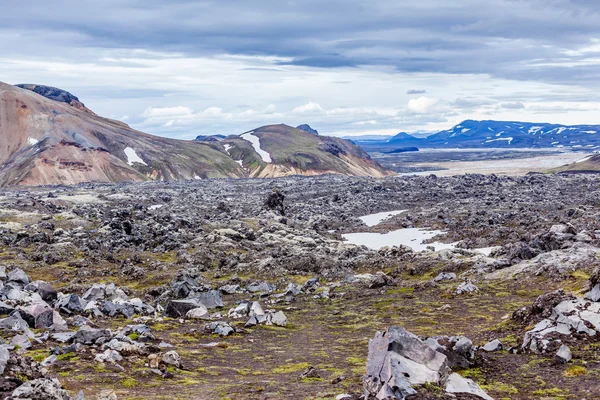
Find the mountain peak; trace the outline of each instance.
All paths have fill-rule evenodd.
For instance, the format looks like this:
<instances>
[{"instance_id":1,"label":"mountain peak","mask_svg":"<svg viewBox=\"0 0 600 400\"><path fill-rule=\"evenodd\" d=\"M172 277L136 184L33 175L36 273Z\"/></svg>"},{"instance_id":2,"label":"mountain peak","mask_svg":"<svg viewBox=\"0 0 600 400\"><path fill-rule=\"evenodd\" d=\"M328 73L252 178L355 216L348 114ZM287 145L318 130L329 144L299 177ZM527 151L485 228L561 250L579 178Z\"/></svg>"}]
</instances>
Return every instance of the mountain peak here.
<instances>
[{"instance_id":1,"label":"mountain peak","mask_svg":"<svg viewBox=\"0 0 600 400\"><path fill-rule=\"evenodd\" d=\"M313 134L318 135L319 135L318 131L312 128L310 125L306 124L302 124L296 127L296 128Z\"/></svg>"},{"instance_id":2,"label":"mountain peak","mask_svg":"<svg viewBox=\"0 0 600 400\"><path fill-rule=\"evenodd\" d=\"M33 92L51 100L59 102L68 104L75 108L96 115L92 111L85 106L78 98L69 92L55 87L43 85L31 84L18 84L14 86L24 89L29 90Z\"/></svg>"}]
</instances>

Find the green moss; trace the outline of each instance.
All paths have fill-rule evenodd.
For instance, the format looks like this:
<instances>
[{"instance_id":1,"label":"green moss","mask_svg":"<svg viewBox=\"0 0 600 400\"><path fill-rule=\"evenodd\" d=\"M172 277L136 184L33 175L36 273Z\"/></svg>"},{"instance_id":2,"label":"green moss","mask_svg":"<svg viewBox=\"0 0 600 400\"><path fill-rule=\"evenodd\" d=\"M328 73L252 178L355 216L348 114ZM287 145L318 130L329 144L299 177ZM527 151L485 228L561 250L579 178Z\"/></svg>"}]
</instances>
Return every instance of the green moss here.
<instances>
[{"instance_id":1,"label":"green moss","mask_svg":"<svg viewBox=\"0 0 600 400\"><path fill-rule=\"evenodd\" d=\"M138 386L138 381L135 379L131 377L128 377L120 382L121 385L126 388L132 388L136 386Z\"/></svg>"},{"instance_id":2,"label":"green moss","mask_svg":"<svg viewBox=\"0 0 600 400\"><path fill-rule=\"evenodd\" d=\"M57 360L60 361L66 361L74 359L76 356L77 355L73 352L69 352L71 353L68 353L57 355Z\"/></svg>"},{"instance_id":3,"label":"green moss","mask_svg":"<svg viewBox=\"0 0 600 400\"><path fill-rule=\"evenodd\" d=\"M471 369L467 369L457 372L461 375L466 378L468 378L472 379L477 382L481 382L485 377L483 373L480 368L469 368Z\"/></svg>"},{"instance_id":4,"label":"green moss","mask_svg":"<svg viewBox=\"0 0 600 400\"><path fill-rule=\"evenodd\" d=\"M302 363L289 364L274 368L272 372L276 374L282 374L298 372L302 371L309 367L310 364L307 362L300 362Z\"/></svg>"},{"instance_id":5,"label":"green moss","mask_svg":"<svg viewBox=\"0 0 600 400\"><path fill-rule=\"evenodd\" d=\"M568 367L563 374L563 376L568 377L573 377L585 375L587 374L587 369L582 366L575 365Z\"/></svg>"},{"instance_id":6,"label":"green moss","mask_svg":"<svg viewBox=\"0 0 600 400\"><path fill-rule=\"evenodd\" d=\"M504 394L515 394L519 393L518 389L515 386L508 384L500 382L493 382L493 383L485 385L481 385L481 388L485 391L491 391Z\"/></svg>"}]
</instances>

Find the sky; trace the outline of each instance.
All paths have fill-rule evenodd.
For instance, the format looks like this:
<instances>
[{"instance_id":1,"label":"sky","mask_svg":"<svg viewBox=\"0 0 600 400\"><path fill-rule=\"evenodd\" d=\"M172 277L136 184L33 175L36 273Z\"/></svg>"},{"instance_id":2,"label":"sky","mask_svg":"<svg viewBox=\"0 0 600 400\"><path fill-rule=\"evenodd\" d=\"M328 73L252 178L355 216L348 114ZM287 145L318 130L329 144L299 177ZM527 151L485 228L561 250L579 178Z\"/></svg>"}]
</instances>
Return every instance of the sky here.
<instances>
[{"instance_id":1,"label":"sky","mask_svg":"<svg viewBox=\"0 0 600 400\"><path fill-rule=\"evenodd\" d=\"M285 123L293 126L307 123L326 135L343 136L445 130L465 119L488 119L575 124L600 124L600 2L595 0L293 0L222 0L218 1L162 0L56 0L52 2L31 0L24 2L4 2L0 16L0 81L13 84L24 83L44 84L68 90L98 114L123 121L137 129L157 135L186 139L208 134L238 134L266 124Z\"/></svg>"}]
</instances>

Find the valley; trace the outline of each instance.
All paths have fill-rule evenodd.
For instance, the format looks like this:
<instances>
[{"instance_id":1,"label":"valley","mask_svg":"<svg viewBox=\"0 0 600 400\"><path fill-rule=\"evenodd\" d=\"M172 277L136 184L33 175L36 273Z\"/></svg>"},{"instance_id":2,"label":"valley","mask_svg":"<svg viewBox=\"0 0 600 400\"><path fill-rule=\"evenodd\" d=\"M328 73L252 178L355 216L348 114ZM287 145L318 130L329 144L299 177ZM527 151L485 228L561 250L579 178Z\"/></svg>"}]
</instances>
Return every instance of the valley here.
<instances>
[{"instance_id":1,"label":"valley","mask_svg":"<svg viewBox=\"0 0 600 400\"><path fill-rule=\"evenodd\" d=\"M510 177L471 174L453 177L390 177L382 179L335 176L101 184L10 189L0 191L0 265L4 271L1 328L10 353L0 387L5 395L28 382L43 382L52 377L59 380L43 390L68 390L74 398L122 399L357 399L362 395L371 338L391 326L402 326L423 338L464 335L473 344L472 355L451 370L474 382L492 398L529 399L533 398L568 399L600 397L596 383L600 369L597 338L570 330L557 337L571 349L573 360L565 364L555 362L556 342L538 351L523 346L527 333L561 301L572 296L583 298L595 284L600 250L600 196L597 177L585 175L537 175ZM413 228L438 231L414 250L398 241L376 251L344 240L351 233L383 234ZM450 399L441 383L415 387L417 399ZM496 338L503 344L499 349L486 350ZM458 394L458 399L475 399L474 395ZM545 295L562 288L562 295Z\"/></svg>"}]
</instances>

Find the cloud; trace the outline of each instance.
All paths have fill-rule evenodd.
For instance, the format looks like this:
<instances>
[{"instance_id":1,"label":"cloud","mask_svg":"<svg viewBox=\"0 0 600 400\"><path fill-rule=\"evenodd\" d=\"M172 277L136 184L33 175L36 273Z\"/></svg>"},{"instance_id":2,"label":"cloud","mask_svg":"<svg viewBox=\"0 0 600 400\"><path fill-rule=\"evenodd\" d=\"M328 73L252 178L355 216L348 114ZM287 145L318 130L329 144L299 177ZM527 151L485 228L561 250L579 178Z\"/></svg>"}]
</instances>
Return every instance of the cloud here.
<instances>
[{"instance_id":1,"label":"cloud","mask_svg":"<svg viewBox=\"0 0 600 400\"><path fill-rule=\"evenodd\" d=\"M292 113L297 114L316 113L320 113L324 112L324 110L321 106L321 105L315 102L311 101L310 102L301 106L295 107L292 111Z\"/></svg>"},{"instance_id":2,"label":"cloud","mask_svg":"<svg viewBox=\"0 0 600 400\"><path fill-rule=\"evenodd\" d=\"M450 104L453 106L460 109L472 109L487 105L493 104L495 102L486 98L481 98L467 97L465 98L457 98Z\"/></svg>"},{"instance_id":3,"label":"cloud","mask_svg":"<svg viewBox=\"0 0 600 400\"><path fill-rule=\"evenodd\" d=\"M500 104L500 107L506 109L514 110L521 109L525 109L525 105L523 103L519 102L507 102L509 103L504 103Z\"/></svg>"},{"instance_id":4,"label":"cloud","mask_svg":"<svg viewBox=\"0 0 600 400\"><path fill-rule=\"evenodd\" d=\"M184 117L189 116L193 114L193 110L188 107L180 106L175 107L149 107L143 112L141 116L145 118L165 118Z\"/></svg>"},{"instance_id":5,"label":"cloud","mask_svg":"<svg viewBox=\"0 0 600 400\"><path fill-rule=\"evenodd\" d=\"M188 0L100 0L93 2L54 0L49 10L41 0L5 3L0 18L0 77L10 83L32 82L61 87L75 94L96 113L116 117L129 114L128 125L160 135L189 138L197 134L238 133L266 123L303 123L315 120L323 133L359 133L367 129L386 131L442 129L465 118L485 118L539 120L561 123L599 123L596 105L600 100L600 35L597 24L600 2L589 0L489 0L483 8L480 0L399 2L392 0L372 2L367 0L289 1L261 0L211 2ZM431 104L434 95L424 97L435 89L436 104Z\"/></svg>"},{"instance_id":6,"label":"cloud","mask_svg":"<svg viewBox=\"0 0 600 400\"><path fill-rule=\"evenodd\" d=\"M434 106L440 101L436 98L425 97L423 96L416 99L409 100L408 105L408 110L416 114L425 114L429 112L432 108Z\"/></svg>"}]
</instances>

